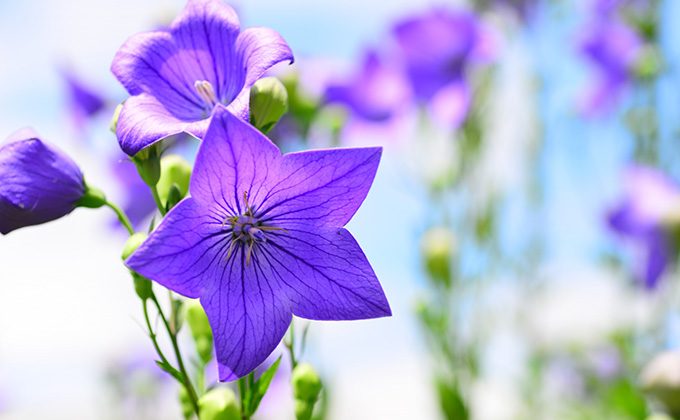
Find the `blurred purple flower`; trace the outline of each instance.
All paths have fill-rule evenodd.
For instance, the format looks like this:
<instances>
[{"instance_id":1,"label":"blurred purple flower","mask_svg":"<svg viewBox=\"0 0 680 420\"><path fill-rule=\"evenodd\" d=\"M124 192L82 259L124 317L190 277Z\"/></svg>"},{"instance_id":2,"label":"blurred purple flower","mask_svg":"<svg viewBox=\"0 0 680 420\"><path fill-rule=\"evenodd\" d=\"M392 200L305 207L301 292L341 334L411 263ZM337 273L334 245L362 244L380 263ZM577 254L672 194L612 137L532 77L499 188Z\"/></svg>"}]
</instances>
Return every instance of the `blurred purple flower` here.
<instances>
[{"instance_id":1,"label":"blurred purple flower","mask_svg":"<svg viewBox=\"0 0 680 420\"><path fill-rule=\"evenodd\" d=\"M365 54L360 71L345 83L331 83L327 88L325 94L326 101L330 103L339 103L348 107L354 115L367 120L376 121L383 121L391 117L409 102L411 94L407 81L402 73L396 69L394 63L388 63L374 51L370 51Z\"/></svg>"},{"instance_id":2,"label":"blurred purple flower","mask_svg":"<svg viewBox=\"0 0 680 420\"><path fill-rule=\"evenodd\" d=\"M478 17L469 12L437 9L424 15L413 17L400 22L394 27L393 32L399 48L399 53L405 64L415 95L422 100L429 100L444 86L464 79L466 67L471 60L481 57L484 46L484 38Z\"/></svg>"},{"instance_id":3,"label":"blurred purple flower","mask_svg":"<svg viewBox=\"0 0 680 420\"><path fill-rule=\"evenodd\" d=\"M583 106L583 110L586 115L595 115L609 110L617 101L630 83L634 76L634 68L643 47L643 42L637 33L630 27L614 18L615 19L597 19L585 28L585 34L580 42L579 48L581 53L594 68L596 73L594 82L586 96Z\"/></svg>"},{"instance_id":4,"label":"blurred purple flower","mask_svg":"<svg viewBox=\"0 0 680 420\"><path fill-rule=\"evenodd\" d=\"M274 65L285 60L294 61L291 50L279 34L269 28L251 28L241 32L238 18L234 10L220 0L189 0L186 7L168 29L138 34L128 39L115 56L111 69L114 74L132 96L124 104L117 127L117 135L122 149L129 155L134 155L142 149L165 137L183 132L202 138L208 125L214 108L218 105L224 105L237 116L247 120L250 87Z\"/></svg>"},{"instance_id":5,"label":"blurred purple flower","mask_svg":"<svg viewBox=\"0 0 680 420\"><path fill-rule=\"evenodd\" d=\"M200 299L212 326L221 381L230 381L246 375L263 362L281 340L294 314L304 318L322 320L364 319L391 315L388 302L369 263L351 234L343 228L357 210L367 194L376 172L381 153L381 148L319 150L281 155L277 147L250 125L219 106L199 150L190 186L191 197L182 201L171 211L143 245L127 260L127 265L139 273L184 296Z\"/></svg>"},{"instance_id":6,"label":"blurred purple flower","mask_svg":"<svg viewBox=\"0 0 680 420\"><path fill-rule=\"evenodd\" d=\"M668 225L680 207L680 189L677 184L656 169L638 166L630 168L626 174L624 196L620 203L608 214L608 225L617 233L634 241L645 252L637 270L637 276L643 283L646 288L651 289L656 287L659 279L672 260L675 248L669 238Z\"/></svg>"},{"instance_id":7,"label":"blurred purple flower","mask_svg":"<svg viewBox=\"0 0 680 420\"><path fill-rule=\"evenodd\" d=\"M416 98L420 101L429 104L435 118L457 128L467 115L470 103L470 95L466 72L471 64L487 62L493 55L489 36L476 15L470 12L436 9L426 14L407 19L396 24L393 31L398 47L397 54L402 62Z\"/></svg>"},{"instance_id":8,"label":"blurred purple flower","mask_svg":"<svg viewBox=\"0 0 680 420\"><path fill-rule=\"evenodd\" d=\"M112 170L115 177L125 194L122 207L133 225L137 229L141 227L143 222L156 210L156 205L149 188L139 175L136 167L133 162L126 157L122 157L112 162ZM121 227L116 218L115 227Z\"/></svg>"},{"instance_id":9,"label":"blurred purple flower","mask_svg":"<svg viewBox=\"0 0 680 420\"><path fill-rule=\"evenodd\" d=\"M60 73L65 83L68 105L72 117L75 125L78 128L82 127L87 119L92 117L105 108L106 102L104 95L99 92L94 88L87 84L72 71L68 69L62 69Z\"/></svg>"},{"instance_id":10,"label":"blurred purple flower","mask_svg":"<svg viewBox=\"0 0 680 420\"><path fill-rule=\"evenodd\" d=\"M78 201L85 194L85 185L83 175L77 165L68 157L52 147L42 142L33 130L25 129L14 133L0 149L0 222L0 233L5 234L19 228L40 224L60 218L74 210Z\"/></svg>"}]
</instances>

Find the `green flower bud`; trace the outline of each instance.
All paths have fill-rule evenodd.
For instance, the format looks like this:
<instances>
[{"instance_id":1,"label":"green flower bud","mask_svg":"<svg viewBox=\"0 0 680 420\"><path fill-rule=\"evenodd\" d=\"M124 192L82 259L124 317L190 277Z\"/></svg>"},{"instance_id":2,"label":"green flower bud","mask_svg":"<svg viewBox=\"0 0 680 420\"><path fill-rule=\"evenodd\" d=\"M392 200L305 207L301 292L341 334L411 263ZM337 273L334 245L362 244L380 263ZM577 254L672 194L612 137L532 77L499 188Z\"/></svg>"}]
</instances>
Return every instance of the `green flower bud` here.
<instances>
[{"instance_id":1,"label":"green flower bud","mask_svg":"<svg viewBox=\"0 0 680 420\"><path fill-rule=\"evenodd\" d=\"M202 362L206 364L212 359L213 343L213 334L207 317L204 310L198 301L192 300L185 303L186 312L185 313L185 319L190 328L192 336L196 345L197 352Z\"/></svg>"},{"instance_id":2,"label":"green flower bud","mask_svg":"<svg viewBox=\"0 0 680 420\"><path fill-rule=\"evenodd\" d=\"M161 173L160 156L160 149L159 142L139 151L133 158L133 161L137 168L138 172L146 184L152 187L156 186L160 178Z\"/></svg>"},{"instance_id":3,"label":"green flower bud","mask_svg":"<svg viewBox=\"0 0 680 420\"><path fill-rule=\"evenodd\" d=\"M636 75L641 79L649 80L654 78L661 72L663 64L662 56L656 47L647 44L643 49L635 63L634 70Z\"/></svg>"},{"instance_id":4,"label":"green flower bud","mask_svg":"<svg viewBox=\"0 0 680 420\"><path fill-rule=\"evenodd\" d=\"M219 387L211 390L201 397L199 401L200 420L241 420L240 410L233 391L229 388Z\"/></svg>"},{"instance_id":5,"label":"green flower bud","mask_svg":"<svg viewBox=\"0 0 680 420\"><path fill-rule=\"evenodd\" d=\"M320 378L312 366L306 363L301 363L292 371L292 386L295 399L313 403L318 399L322 386Z\"/></svg>"},{"instance_id":6,"label":"green flower bud","mask_svg":"<svg viewBox=\"0 0 680 420\"><path fill-rule=\"evenodd\" d=\"M297 420L309 420L312 418L314 406L315 404L307 401L299 400L295 400L295 415Z\"/></svg>"},{"instance_id":7,"label":"green flower bud","mask_svg":"<svg viewBox=\"0 0 680 420\"><path fill-rule=\"evenodd\" d=\"M121 257L123 260L127 260L138 248L147 238L148 236L147 234L142 232L138 232L129 237L124 246Z\"/></svg>"},{"instance_id":8,"label":"green flower bud","mask_svg":"<svg viewBox=\"0 0 680 420\"><path fill-rule=\"evenodd\" d=\"M152 293L152 285L151 281L135 272L131 271L133 279L135 291L140 299L145 300L151 297ZM146 239L148 234L139 232L130 236L124 245L121 257L124 261L131 256Z\"/></svg>"},{"instance_id":9,"label":"green flower bud","mask_svg":"<svg viewBox=\"0 0 680 420\"><path fill-rule=\"evenodd\" d=\"M76 204L77 207L94 208L99 208L105 205L107 201L105 194L100 190L85 184L85 191L83 195Z\"/></svg>"},{"instance_id":10,"label":"green flower bud","mask_svg":"<svg viewBox=\"0 0 680 420\"><path fill-rule=\"evenodd\" d=\"M280 119L288 110L288 94L284 85L277 79L273 77L266 77L257 81L252 87L250 93L250 104L251 124L265 134L273 128Z\"/></svg>"},{"instance_id":11,"label":"green flower bud","mask_svg":"<svg viewBox=\"0 0 680 420\"><path fill-rule=\"evenodd\" d=\"M658 354L643 369L640 380L643 390L652 396L664 406L668 414L675 416L680 416L680 352L676 351L669 351Z\"/></svg>"},{"instance_id":12,"label":"green flower bud","mask_svg":"<svg viewBox=\"0 0 680 420\"><path fill-rule=\"evenodd\" d=\"M176 155L169 155L162 158L160 164L161 174L157 184L158 193L161 201L167 208L171 208L175 204L181 200L188 192L190 179L192 168L190 164L180 156Z\"/></svg>"},{"instance_id":13,"label":"green flower bud","mask_svg":"<svg viewBox=\"0 0 680 420\"><path fill-rule=\"evenodd\" d=\"M427 273L434 282L447 288L451 287L451 280L452 274L451 261L455 247L455 239L452 233L449 229L442 227L433 228L426 232L422 239L421 245L421 249L423 264Z\"/></svg>"},{"instance_id":14,"label":"green flower bud","mask_svg":"<svg viewBox=\"0 0 680 420\"><path fill-rule=\"evenodd\" d=\"M115 108L110 124L110 128L111 132L115 134L117 130L118 121L123 107L122 103Z\"/></svg>"}]
</instances>

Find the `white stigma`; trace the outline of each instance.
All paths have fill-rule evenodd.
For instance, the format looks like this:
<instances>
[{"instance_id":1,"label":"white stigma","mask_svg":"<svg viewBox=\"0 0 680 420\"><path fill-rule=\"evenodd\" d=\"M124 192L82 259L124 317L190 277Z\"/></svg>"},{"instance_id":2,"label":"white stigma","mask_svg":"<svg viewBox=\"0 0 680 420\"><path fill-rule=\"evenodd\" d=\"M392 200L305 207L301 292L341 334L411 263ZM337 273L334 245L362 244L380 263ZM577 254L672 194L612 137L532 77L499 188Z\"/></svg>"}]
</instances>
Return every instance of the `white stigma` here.
<instances>
[{"instance_id":1,"label":"white stigma","mask_svg":"<svg viewBox=\"0 0 680 420\"><path fill-rule=\"evenodd\" d=\"M203 80L198 80L193 84L196 90L203 101L208 105L213 106L218 103L218 101L213 87L211 83L207 81Z\"/></svg>"}]
</instances>

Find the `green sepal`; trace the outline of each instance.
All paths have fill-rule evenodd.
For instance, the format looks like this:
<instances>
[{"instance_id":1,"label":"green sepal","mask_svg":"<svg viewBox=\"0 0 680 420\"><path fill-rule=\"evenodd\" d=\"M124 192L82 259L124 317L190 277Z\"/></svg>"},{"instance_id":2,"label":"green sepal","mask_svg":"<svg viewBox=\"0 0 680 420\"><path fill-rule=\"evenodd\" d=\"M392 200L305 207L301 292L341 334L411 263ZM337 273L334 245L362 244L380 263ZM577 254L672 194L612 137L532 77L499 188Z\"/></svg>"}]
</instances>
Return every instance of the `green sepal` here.
<instances>
[{"instance_id":1,"label":"green sepal","mask_svg":"<svg viewBox=\"0 0 680 420\"><path fill-rule=\"evenodd\" d=\"M209 391L199 399L199 420L241 420L242 416L234 393L231 389L223 387L218 387Z\"/></svg>"},{"instance_id":2,"label":"green sepal","mask_svg":"<svg viewBox=\"0 0 680 420\"><path fill-rule=\"evenodd\" d=\"M85 183L85 191L83 195L75 204L76 207L93 208L100 208L107 204L107 200L105 195L100 189L90 186Z\"/></svg>"},{"instance_id":3,"label":"green sepal","mask_svg":"<svg viewBox=\"0 0 680 420\"><path fill-rule=\"evenodd\" d=\"M139 174L146 184L151 187L156 187L161 175L160 152L160 145L157 143L139 151L132 159L136 166Z\"/></svg>"}]
</instances>

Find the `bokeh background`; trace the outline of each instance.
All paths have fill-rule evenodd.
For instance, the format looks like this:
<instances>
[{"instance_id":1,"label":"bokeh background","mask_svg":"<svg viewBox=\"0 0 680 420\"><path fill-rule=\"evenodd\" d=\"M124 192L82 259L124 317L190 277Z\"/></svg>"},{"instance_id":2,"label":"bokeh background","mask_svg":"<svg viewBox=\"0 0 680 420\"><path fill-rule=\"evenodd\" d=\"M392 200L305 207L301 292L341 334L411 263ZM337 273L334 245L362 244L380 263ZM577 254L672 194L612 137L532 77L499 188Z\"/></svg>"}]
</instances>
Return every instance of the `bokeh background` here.
<instances>
[{"instance_id":1,"label":"bokeh background","mask_svg":"<svg viewBox=\"0 0 680 420\"><path fill-rule=\"evenodd\" d=\"M674 350L680 335L675 239L680 188L676 188L680 111L679 32L680 3L673 1L539 1L437 2L416 0L327 2L251 0L230 2L239 12L243 26L269 26L282 34L296 54L296 64L276 72L282 79L298 73L300 88L317 101L327 84L349 79L358 72L366 49L389 49L394 23L439 10L474 12L483 28L485 57L466 68L472 103L464 123L438 122L417 105L387 121L363 121L341 104L324 109L304 140L289 133L282 147L291 149L332 144L384 145L385 155L370 195L349 226L371 262L391 303L394 317L360 322L311 323L305 357L322 373L329 392L329 419L386 419L645 418L653 412L670 411L646 390L643 369L659 352ZM152 350L142 327L141 307L119 257L126 236L115 229L111 213L81 209L54 223L20 230L0 239L0 419L177 418L176 387L154 372ZM108 129L113 107L126 96L108 69L114 53L129 35L167 24L183 6L183 1L155 0L84 1L80 0L0 1L0 136L29 125L76 159L91 184L99 186L119 202L128 198L120 181L116 139ZM108 100L103 110L88 118L73 111L71 77ZM265 402L259 418L292 419L292 402L284 377ZM640 205L654 215L641 229L621 227L611 220L618 209ZM648 270L656 251L664 254L661 271L650 280ZM680 387L678 355L662 371L678 370L676 387ZM640 164L653 173L651 182L640 181ZM663 250L651 249L652 235L663 237ZM628 28L603 33L610 23ZM446 281L440 282L442 254Z\"/></svg>"}]
</instances>

